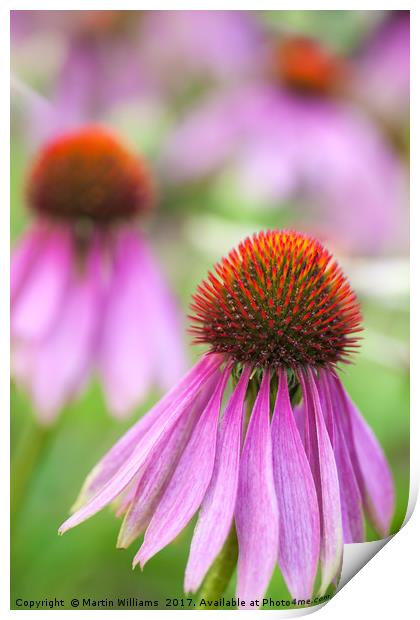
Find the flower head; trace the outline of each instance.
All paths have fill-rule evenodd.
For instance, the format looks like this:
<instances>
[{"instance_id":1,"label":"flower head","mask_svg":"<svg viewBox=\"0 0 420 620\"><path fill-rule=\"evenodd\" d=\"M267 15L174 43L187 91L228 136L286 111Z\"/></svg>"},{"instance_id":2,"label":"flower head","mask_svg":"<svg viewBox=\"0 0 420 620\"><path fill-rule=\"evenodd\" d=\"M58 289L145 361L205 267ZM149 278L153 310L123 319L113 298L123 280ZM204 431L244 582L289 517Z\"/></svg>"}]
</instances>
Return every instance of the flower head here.
<instances>
[{"instance_id":1,"label":"flower head","mask_svg":"<svg viewBox=\"0 0 420 620\"><path fill-rule=\"evenodd\" d=\"M30 207L40 215L63 218L90 218L96 221L110 221L137 215L149 209L153 201L151 176L146 164L128 149L110 132L100 127L88 126L78 130L64 134L48 143L39 153L30 173L28 187L28 199Z\"/></svg>"},{"instance_id":2,"label":"flower head","mask_svg":"<svg viewBox=\"0 0 420 620\"><path fill-rule=\"evenodd\" d=\"M274 58L274 69L281 83L286 85L291 89L304 94L324 94L333 92L343 77L344 67L344 62L329 50L323 47L321 43L311 38L299 36L289 36L280 41L275 49Z\"/></svg>"},{"instance_id":3,"label":"flower head","mask_svg":"<svg viewBox=\"0 0 420 620\"><path fill-rule=\"evenodd\" d=\"M361 320L355 296L329 253L315 240L291 231L267 231L246 240L215 267L194 298L193 331L198 341L208 343L210 350L182 380L106 454L87 478L77 503L78 510L60 528L61 533L70 529L119 497L118 515L124 515L117 546L126 547L144 532L144 541L133 562L143 565L177 536L199 509L199 515L192 540L183 589L195 592L234 528L238 539L237 594L249 607L253 599L263 597L275 565L279 565L292 597L311 599L319 564L322 578L319 590L322 594L340 575L343 543L364 541L364 511L382 536L388 535L394 502L392 477L380 446L342 386L335 365L348 355Z\"/></svg>"},{"instance_id":4,"label":"flower head","mask_svg":"<svg viewBox=\"0 0 420 620\"><path fill-rule=\"evenodd\" d=\"M333 365L345 359L356 343L353 335L359 330L361 318L356 298L343 274L329 252L316 240L292 231L268 231L247 239L218 264L205 282L199 288L192 307L194 311L192 332L196 335L196 342L209 344L213 352L225 353L237 361L270 368L294 368L304 365L317 367Z\"/></svg>"},{"instance_id":5,"label":"flower head","mask_svg":"<svg viewBox=\"0 0 420 620\"><path fill-rule=\"evenodd\" d=\"M135 217L149 210L153 202L153 183L146 164L119 141L117 137L103 128L88 126L55 138L41 149L30 171L28 185L28 202L35 221L14 251L12 259L12 298L11 315L13 372L15 379L29 391L43 423L51 422L63 406L81 392L92 372L99 370L108 406L115 415L127 414L139 403L154 382L168 388L178 377L185 366L176 307L143 236L136 226Z\"/></svg>"},{"instance_id":6,"label":"flower head","mask_svg":"<svg viewBox=\"0 0 420 620\"><path fill-rule=\"evenodd\" d=\"M164 164L168 177L175 183L211 178L234 185L239 197L246 203L260 207L294 206L297 220L305 213L305 228L311 227L350 252L372 254L402 243L405 215L402 207L406 197L406 174L398 154L376 125L355 104L350 85L356 81L351 60L342 58L316 40L299 36L284 36L269 48L265 57L258 56L260 77L256 80L254 68L249 71L248 79L207 99L189 112L171 135L164 153ZM182 148L183 158L178 157Z\"/></svg>"}]
</instances>

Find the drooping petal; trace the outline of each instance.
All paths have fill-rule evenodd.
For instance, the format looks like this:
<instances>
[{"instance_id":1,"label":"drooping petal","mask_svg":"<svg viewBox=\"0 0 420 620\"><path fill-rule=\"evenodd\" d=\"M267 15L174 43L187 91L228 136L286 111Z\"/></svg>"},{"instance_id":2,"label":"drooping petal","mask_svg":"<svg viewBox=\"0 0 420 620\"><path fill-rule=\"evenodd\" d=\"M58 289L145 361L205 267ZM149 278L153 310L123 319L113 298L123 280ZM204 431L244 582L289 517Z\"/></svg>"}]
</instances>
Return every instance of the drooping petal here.
<instances>
[{"instance_id":1,"label":"drooping petal","mask_svg":"<svg viewBox=\"0 0 420 620\"><path fill-rule=\"evenodd\" d=\"M103 382L103 387L109 408L116 416L122 416L130 412L141 400L153 382L153 371L156 361L154 344L150 331L150 316L147 300L149 286L142 268L142 256L140 252L136 233L125 232L119 235L116 242L114 271L108 294L108 299L105 310L103 329L99 353L99 366Z\"/></svg>"},{"instance_id":2,"label":"drooping petal","mask_svg":"<svg viewBox=\"0 0 420 620\"><path fill-rule=\"evenodd\" d=\"M206 493L192 540L185 576L184 592L196 591L212 563L220 551L231 527L237 494L244 402L251 369L246 366L227 404L217 440L215 465L212 478Z\"/></svg>"},{"instance_id":3,"label":"drooping petal","mask_svg":"<svg viewBox=\"0 0 420 620\"><path fill-rule=\"evenodd\" d=\"M359 464L363 477L367 512L374 525L382 536L386 537L389 533L391 523L395 508L395 495L392 475L383 451L372 430L360 414L355 406L351 402L352 423L356 448Z\"/></svg>"},{"instance_id":4,"label":"drooping petal","mask_svg":"<svg viewBox=\"0 0 420 620\"><path fill-rule=\"evenodd\" d=\"M129 457L153 425L165 414L176 408L179 404L184 402L185 396L194 389L197 382L202 385L212 373L216 372L223 359L217 355L206 355L182 378L182 380L175 386L144 416L130 429L129 429L93 469L87 478L73 508L77 510L91 500L112 478Z\"/></svg>"},{"instance_id":5,"label":"drooping petal","mask_svg":"<svg viewBox=\"0 0 420 620\"><path fill-rule=\"evenodd\" d=\"M201 503L213 473L218 421L221 403L226 383L230 373L230 367L226 367L213 394L200 418L182 455L171 480L158 506L146 531L143 544L133 561L133 567L139 562L143 568L148 560L178 535L191 519Z\"/></svg>"},{"instance_id":6,"label":"drooping petal","mask_svg":"<svg viewBox=\"0 0 420 620\"><path fill-rule=\"evenodd\" d=\"M96 246L87 260L85 273L81 275L75 273L69 283L60 314L57 321L49 335L40 342L34 345L30 382L31 395L43 421L50 422L64 404L74 397L89 370L93 360L97 331L98 319L100 315L100 291L99 287L101 264L101 257Z\"/></svg>"},{"instance_id":7,"label":"drooping petal","mask_svg":"<svg viewBox=\"0 0 420 620\"><path fill-rule=\"evenodd\" d=\"M10 276L11 294L11 301L12 305L30 272L38 253L42 251L45 235L45 231L43 227L38 225L31 228L24 236L13 250L11 258L11 272Z\"/></svg>"},{"instance_id":8,"label":"drooping petal","mask_svg":"<svg viewBox=\"0 0 420 620\"><path fill-rule=\"evenodd\" d=\"M350 433L349 442L353 439L357 462L356 476L358 473L361 491L366 512L380 535L384 537L388 536L395 507L395 494L392 474L383 451L373 432L345 391L338 377L335 377L335 385L341 396L344 411L347 415L350 422Z\"/></svg>"},{"instance_id":9,"label":"drooping petal","mask_svg":"<svg viewBox=\"0 0 420 620\"><path fill-rule=\"evenodd\" d=\"M121 493L134 478L146 461L157 441L166 439L178 420L189 408L206 382L215 374L220 363L220 357L214 356L201 372L196 374L189 384L189 388L185 388L175 403L166 405L168 401L166 396L164 410L161 402L154 411L154 419L136 446L135 439L136 431L127 434L119 446L119 451L124 451L128 444L134 443L134 448L116 471L114 475L108 479L88 503L87 503L75 513L60 527L59 532L63 533L90 517L112 501ZM109 465L111 470L116 464L111 459ZM161 418L164 411L164 419Z\"/></svg>"},{"instance_id":10,"label":"drooping petal","mask_svg":"<svg viewBox=\"0 0 420 620\"><path fill-rule=\"evenodd\" d=\"M320 525L317 495L312 474L304 448L292 411L288 391L287 376L282 370L279 374L279 386L272 423L273 461L274 476L279 512L279 565L292 597L303 599L311 598L317 569L320 550Z\"/></svg>"},{"instance_id":11,"label":"drooping petal","mask_svg":"<svg viewBox=\"0 0 420 620\"><path fill-rule=\"evenodd\" d=\"M341 405L340 400L334 392L334 386L331 386L330 373L322 372L322 384L326 394L328 394L328 400L331 404L333 417L334 439L333 446L339 479L340 491L340 499L342 516L343 536L344 543L355 543L365 541L362 498L352 460L349 450L343 418L345 414Z\"/></svg>"},{"instance_id":12,"label":"drooping petal","mask_svg":"<svg viewBox=\"0 0 420 620\"><path fill-rule=\"evenodd\" d=\"M51 228L32 268L30 275L16 298L12 308L11 319L11 331L14 338L25 340L39 339L44 336L58 315L73 265L73 256L71 231L64 227Z\"/></svg>"},{"instance_id":13,"label":"drooping petal","mask_svg":"<svg viewBox=\"0 0 420 620\"><path fill-rule=\"evenodd\" d=\"M158 266L144 240L139 238L138 245L141 262L142 276L147 285L148 294L144 301L148 303L149 311L149 322L148 327L151 331L153 339L153 346L156 352L156 372L163 388L168 389L178 380L185 370L186 364L185 355L181 335L183 331L182 325L178 309L169 289L159 271Z\"/></svg>"},{"instance_id":14,"label":"drooping petal","mask_svg":"<svg viewBox=\"0 0 420 620\"><path fill-rule=\"evenodd\" d=\"M311 369L308 369L307 374L301 373L301 383L304 395L310 440L310 450L309 459L317 491L321 526L321 546L320 551L321 579L320 594L324 593L337 574L340 569L343 550L343 540L341 516L340 493L337 469L333 450L325 423L318 392Z\"/></svg>"},{"instance_id":15,"label":"drooping petal","mask_svg":"<svg viewBox=\"0 0 420 620\"><path fill-rule=\"evenodd\" d=\"M269 414L270 410L270 371L265 371L260 389L255 402L248 428L240 463L239 481L235 517L239 548L237 586L237 596L246 601L246 608L250 608L250 601L263 596L270 580L276 561L278 550L278 509L273 477L272 451Z\"/></svg>"},{"instance_id":16,"label":"drooping petal","mask_svg":"<svg viewBox=\"0 0 420 620\"><path fill-rule=\"evenodd\" d=\"M191 409L176 424L167 439L163 442L158 442L151 453L144 470L135 486L134 493L130 493L125 502L127 511L119 533L117 547L128 547L135 538L145 531L164 493L198 419L208 403L219 380L218 374L204 388ZM123 505L119 513L124 511Z\"/></svg>"},{"instance_id":17,"label":"drooping petal","mask_svg":"<svg viewBox=\"0 0 420 620\"><path fill-rule=\"evenodd\" d=\"M359 543L365 541L365 532L363 514L362 499L346 444L345 439L341 425L336 430L336 446L334 450L339 480L343 531L343 543Z\"/></svg>"}]
</instances>

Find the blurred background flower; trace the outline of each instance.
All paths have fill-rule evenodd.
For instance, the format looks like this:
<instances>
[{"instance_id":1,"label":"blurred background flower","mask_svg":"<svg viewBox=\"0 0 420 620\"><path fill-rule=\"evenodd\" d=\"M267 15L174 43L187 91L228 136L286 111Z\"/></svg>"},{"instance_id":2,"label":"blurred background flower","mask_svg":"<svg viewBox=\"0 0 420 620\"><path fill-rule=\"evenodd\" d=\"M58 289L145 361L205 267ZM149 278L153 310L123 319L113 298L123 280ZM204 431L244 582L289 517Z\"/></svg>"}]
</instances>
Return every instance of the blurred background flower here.
<instances>
[{"instance_id":1,"label":"blurred background flower","mask_svg":"<svg viewBox=\"0 0 420 620\"><path fill-rule=\"evenodd\" d=\"M102 123L127 140L148 159L159 193L159 208L143 226L167 279L180 300L185 315L191 294L213 263L247 235L263 228L295 227L321 237L334 252L360 298L366 330L356 365L348 367L341 378L384 448L395 478L397 506L391 531L396 531L404 518L408 493L408 247L407 243L408 109L408 12L354 11L137 11L13 11L12 16L12 138L11 199L13 244L28 228L28 214L24 206L25 174L35 152L46 138L93 121ZM119 525L107 511L62 539L55 533L88 470L134 420L116 421L109 416L98 381L94 380L74 403L65 407L52 439L48 434L38 438L44 449L35 466L37 444L32 440L34 407L25 394L12 383L12 469L18 494L19 462L25 461L34 481L14 521L12 593L37 598L48 591L69 600L74 593L102 598L120 595L162 599L182 593L182 569L187 559L192 525L152 561L146 573L130 572L131 555L113 549ZM267 594L288 597L285 585L277 574ZM135 410L136 419L149 409L158 397L157 391ZM299 41L297 61L284 44ZM376 534L367 528L368 539Z\"/></svg>"},{"instance_id":2,"label":"blurred background flower","mask_svg":"<svg viewBox=\"0 0 420 620\"><path fill-rule=\"evenodd\" d=\"M116 416L127 415L157 382L164 390L180 377L185 367L182 343L182 325L176 306L142 235L136 228L136 219L149 211L154 202L152 181L147 166L107 131L99 127L88 126L55 139L43 148L34 162L28 181L28 204L36 219L12 255L11 303L12 366L15 379L27 388L42 422L51 423L65 404L79 394L95 370L99 371L108 408Z\"/></svg>"}]
</instances>

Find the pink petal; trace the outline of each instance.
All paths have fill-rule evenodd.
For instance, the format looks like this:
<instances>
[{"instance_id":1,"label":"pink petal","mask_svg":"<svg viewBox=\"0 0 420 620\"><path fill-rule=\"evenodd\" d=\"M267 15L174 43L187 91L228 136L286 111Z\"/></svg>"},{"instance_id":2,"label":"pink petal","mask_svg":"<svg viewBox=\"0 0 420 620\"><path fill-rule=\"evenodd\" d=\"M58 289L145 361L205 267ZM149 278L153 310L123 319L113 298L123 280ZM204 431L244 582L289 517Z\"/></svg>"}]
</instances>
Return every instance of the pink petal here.
<instances>
[{"instance_id":1,"label":"pink petal","mask_svg":"<svg viewBox=\"0 0 420 620\"><path fill-rule=\"evenodd\" d=\"M130 412L143 398L153 382L153 370L156 362L154 344L150 331L150 315L147 302L149 284L143 271L143 262L136 233L120 235L116 241L114 271L108 295L108 301L105 311L103 330L99 354L99 366L103 381L103 386L108 406L115 415L122 416Z\"/></svg>"},{"instance_id":2,"label":"pink petal","mask_svg":"<svg viewBox=\"0 0 420 620\"><path fill-rule=\"evenodd\" d=\"M12 307L11 320L11 330L14 338L25 340L41 339L52 326L53 321L57 318L66 288L68 284L73 263L73 255L71 231L64 227L51 227L48 235L40 249L36 260Z\"/></svg>"},{"instance_id":3,"label":"pink petal","mask_svg":"<svg viewBox=\"0 0 420 620\"><path fill-rule=\"evenodd\" d=\"M395 508L395 494L392 474L383 451L373 432L345 391L338 377L336 377L335 384L341 392L345 409L350 419L355 451L356 451L359 476L359 482L366 511L374 526L382 537L386 537L389 532Z\"/></svg>"},{"instance_id":4,"label":"pink petal","mask_svg":"<svg viewBox=\"0 0 420 620\"><path fill-rule=\"evenodd\" d=\"M84 379L92 362L99 312L99 287L101 258L96 247L89 256L85 272L82 276L75 274L69 284L58 320L48 337L34 346L30 382L32 399L44 422L50 422L64 405L75 395Z\"/></svg>"},{"instance_id":5,"label":"pink petal","mask_svg":"<svg viewBox=\"0 0 420 620\"><path fill-rule=\"evenodd\" d=\"M248 428L240 464L239 482L235 516L239 548L237 586L237 596L246 601L246 607L250 608L251 599L261 598L267 589L276 561L278 550L278 522L279 518L273 476L272 452L270 428L270 378L269 371L265 371L260 389L255 402Z\"/></svg>"},{"instance_id":6,"label":"pink petal","mask_svg":"<svg viewBox=\"0 0 420 620\"><path fill-rule=\"evenodd\" d=\"M182 339L183 327L178 308L152 254L143 239L139 243L139 251L141 255L143 278L147 283L148 291L147 300L149 307L149 326L153 340L153 346L156 352L157 365L156 370L163 388L168 389L174 384L185 371L186 363L184 348Z\"/></svg>"},{"instance_id":7,"label":"pink petal","mask_svg":"<svg viewBox=\"0 0 420 620\"><path fill-rule=\"evenodd\" d=\"M110 478L90 501L74 514L60 527L59 532L63 533L90 517L112 501L121 493L134 478L146 461L151 451L158 440L164 440L169 434L178 420L192 404L200 391L207 381L211 380L212 375L218 372L217 368L220 364L219 356L211 356L212 358L204 369L195 375L186 389L173 405L165 406L165 418L161 421L161 415L157 416L155 408L154 414L157 418L152 423L132 452L117 470L115 474ZM128 440L130 444L133 440L133 434ZM125 447L124 442L120 446L121 451Z\"/></svg>"},{"instance_id":8,"label":"pink petal","mask_svg":"<svg viewBox=\"0 0 420 620\"><path fill-rule=\"evenodd\" d=\"M325 423L318 392L312 371L308 369L307 379L302 372L301 383L305 400L311 446L309 458L317 491L320 515L321 535L320 561L321 565L321 579L320 594L324 593L337 574L340 569L343 549L343 539L341 517L340 492L337 470L333 450Z\"/></svg>"},{"instance_id":9,"label":"pink petal","mask_svg":"<svg viewBox=\"0 0 420 620\"><path fill-rule=\"evenodd\" d=\"M197 421L208 403L219 380L219 375L216 375L202 391L193 407L177 422L169 436L164 442L158 442L155 448L151 452L144 470L136 484L135 493L130 493L126 501L127 511L118 538L117 547L127 548L135 538L145 531L165 491ZM122 506L120 512L124 511Z\"/></svg>"},{"instance_id":10,"label":"pink petal","mask_svg":"<svg viewBox=\"0 0 420 620\"><path fill-rule=\"evenodd\" d=\"M333 408L333 413L335 420L335 441L333 445L339 479L344 543L352 543L363 542L365 538L363 512L362 499L357 478L349 450L349 443L343 419L345 415L339 396L335 392L335 388L329 374L323 372L324 388L329 394Z\"/></svg>"},{"instance_id":11,"label":"pink petal","mask_svg":"<svg viewBox=\"0 0 420 620\"><path fill-rule=\"evenodd\" d=\"M184 592L197 590L206 573L223 546L231 526L235 507L238 481L244 402L251 369L246 366L234 390L226 407L217 442L215 464L212 479L206 493L192 540L189 558L185 575Z\"/></svg>"},{"instance_id":12,"label":"pink petal","mask_svg":"<svg viewBox=\"0 0 420 620\"><path fill-rule=\"evenodd\" d=\"M211 398L195 428L170 482L153 516L145 535L143 544L133 561L134 566L139 562L143 568L148 560L175 538L180 531L184 528L197 510L204 496L213 472L218 421L223 393L231 370L229 366L225 369Z\"/></svg>"},{"instance_id":13,"label":"pink petal","mask_svg":"<svg viewBox=\"0 0 420 620\"><path fill-rule=\"evenodd\" d=\"M37 257L38 253L42 251L45 234L45 230L39 225L32 227L24 236L13 250L11 258L11 272L10 276L11 292L11 300L12 304L19 293L26 280Z\"/></svg>"},{"instance_id":14,"label":"pink petal","mask_svg":"<svg viewBox=\"0 0 420 620\"><path fill-rule=\"evenodd\" d=\"M197 381L205 381L211 373L215 372L222 362L222 358L217 355L206 355L183 377L183 379L175 386L144 416L130 429L129 429L93 469L86 480L74 507L75 510L89 502L112 478L122 466L154 424L170 411L176 408L185 398Z\"/></svg>"},{"instance_id":15,"label":"pink petal","mask_svg":"<svg viewBox=\"0 0 420 620\"><path fill-rule=\"evenodd\" d=\"M272 423L273 459L274 478L279 510L279 564L291 596L300 599L311 599L317 569L320 550L320 526L317 495L310 467L292 411L289 397L286 373L282 370L279 374L279 386Z\"/></svg>"}]
</instances>

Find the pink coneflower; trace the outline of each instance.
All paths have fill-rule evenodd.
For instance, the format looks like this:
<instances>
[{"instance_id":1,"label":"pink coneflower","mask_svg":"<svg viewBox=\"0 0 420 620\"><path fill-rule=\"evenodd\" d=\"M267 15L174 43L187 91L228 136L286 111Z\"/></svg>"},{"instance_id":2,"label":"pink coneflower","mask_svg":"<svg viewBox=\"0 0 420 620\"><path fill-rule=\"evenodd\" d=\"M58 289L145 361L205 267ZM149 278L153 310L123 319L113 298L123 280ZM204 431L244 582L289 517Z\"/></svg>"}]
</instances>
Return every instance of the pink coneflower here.
<instances>
[{"instance_id":1,"label":"pink coneflower","mask_svg":"<svg viewBox=\"0 0 420 620\"><path fill-rule=\"evenodd\" d=\"M399 157L371 120L346 95L353 71L346 61L319 42L306 37L289 35L268 47L266 58L260 56L260 76L255 78L253 67L248 80L230 89L224 89L195 107L175 129L166 148L163 164L170 179L177 184L205 178L227 179L242 198L269 208L292 203L297 221L304 213L305 227L310 226L351 252L373 254L399 245L404 232L400 230L404 224L405 174ZM182 148L183 158L178 157Z\"/></svg>"},{"instance_id":2,"label":"pink coneflower","mask_svg":"<svg viewBox=\"0 0 420 620\"><path fill-rule=\"evenodd\" d=\"M82 390L94 369L98 369L109 408L116 415L123 415L139 403L153 384L168 388L182 373L184 367L176 307L142 234L137 228L136 218L149 210L153 204L153 183L146 164L104 129L92 126L64 135L48 144L39 152L30 172L27 189L28 203L36 219L15 249L12 257L11 298L12 363L15 378L27 388L43 422L51 422L65 403Z\"/></svg>"},{"instance_id":3,"label":"pink coneflower","mask_svg":"<svg viewBox=\"0 0 420 620\"><path fill-rule=\"evenodd\" d=\"M237 595L248 603L264 594L277 561L293 598L310 599L319 563L321 570L320 592L324 592L340 572L343 543L364 541L364 511L382 537L388 534L394 507L394 495L392 479L382 449L345 390L337 373L337 363L346 361L356 345L362 319L356 297L331 254L314 239L291 231L268 231L245 240L215 267L198 289L193 302L192 330L197 342L208 344L209 350L185 378L142 419L103 458L88 477L77 503L79 510L60 527L60 533L71 529L120 496L119 514L125 514L117 545L124 548L144 532L144 541L133 562L141 566L176 537L200 508L185 576L185 591L196 591L224 544L234 524L239 544ZM302 397L303 405L293 409Z\"/></svg>"},{"instance_id":4,"label":"pink coneflower","mask_svg":"<svg viewBox=\"0 0 420 620\"><path fill-rule=\"evenodd\" d=\"M45 109L40 120L38 110L33 110L35 125L44 120L40 129L51 133L64 127L71 128L87 120L96 122L108 114L117 106L131 102L146 106L150 116L162 107L166 110L168 101L174 102L174 97L191 98L192 91L202 91L204 86L236 79L252 61L258 41L251 14L241 11L145 11L123 10L47 11L20 11L11 12L14 74L21 79L30 78L40 67L34 67L32 50L37 39L50 39L57 58L62 59L54 71L43 78L47 83L43 89L52 103L51 109ZM141 117L141 107L136 114Z\"/></svg>"}]
</instances>

